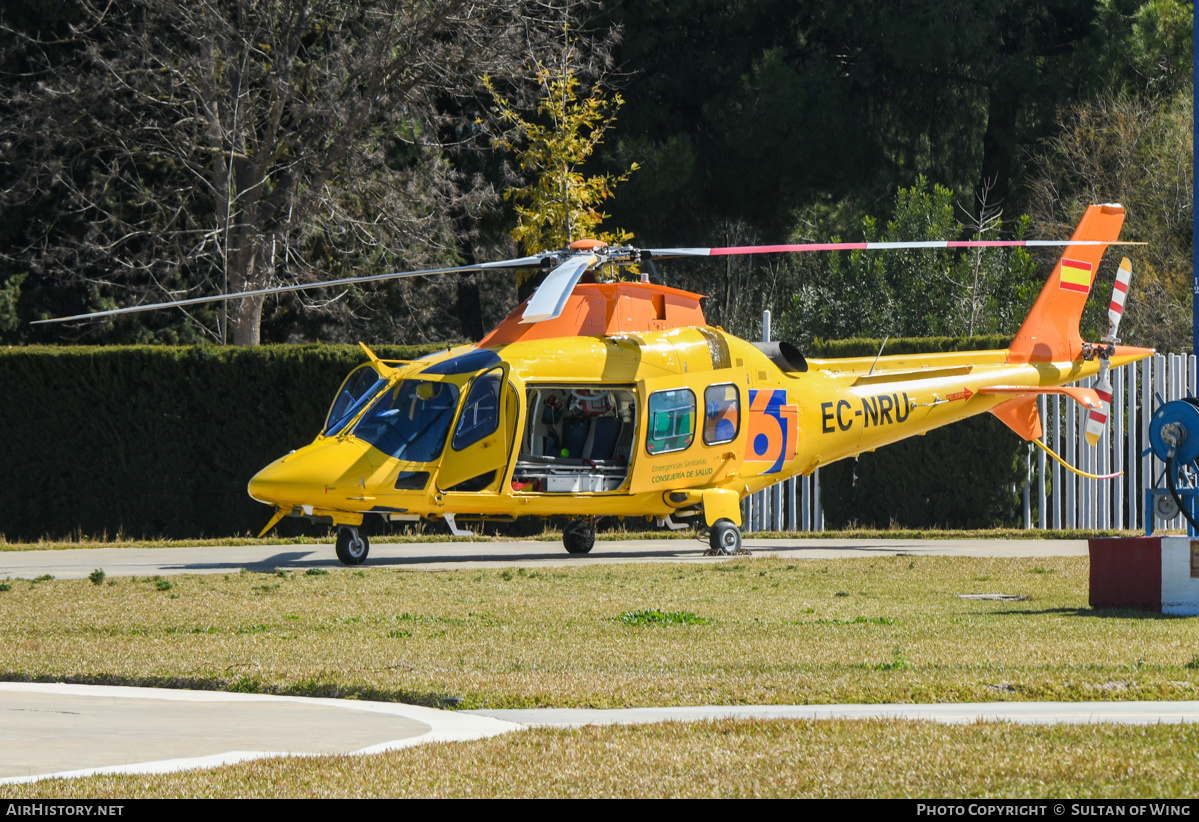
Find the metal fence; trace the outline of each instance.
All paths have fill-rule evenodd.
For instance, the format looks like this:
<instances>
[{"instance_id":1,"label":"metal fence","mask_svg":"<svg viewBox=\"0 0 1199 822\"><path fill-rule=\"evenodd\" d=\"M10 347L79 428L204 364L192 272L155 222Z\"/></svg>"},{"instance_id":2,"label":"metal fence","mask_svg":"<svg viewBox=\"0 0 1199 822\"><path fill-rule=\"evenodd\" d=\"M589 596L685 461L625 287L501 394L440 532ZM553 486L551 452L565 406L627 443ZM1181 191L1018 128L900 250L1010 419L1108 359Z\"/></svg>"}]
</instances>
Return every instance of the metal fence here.
<instances>
[{"instance_id":1,"label":"metal fence","mask_svg":"<svg viewBox=\"0 0 1199 822\"><path fill-rule=\"evenodd\" d=\"M1039 407L1044 430L1042 441L1070 464L1090 474L1123 473L1112 480L1081 478L1058 464L1030 442L1027 446L1027 479L1023 491L1023 528L1144 530L1154 512L1145 510L1146 490L1162 486L1163 463L1148 452L1148 432L1152 411L1161 403L1199 394L1195 354L1157 354L1150 358L1110 371L1113 393L1109 428L1094 449L1085 442L1086 409L1064 396L1040 396ZM824 531L819 468L809 477L794 477L750 496L743 501L743 528L744 532L789 530ZM1169 522L1157 522L1155 527L1180 529L1187 527L1180 515ZM1097 380L1079 382L1079 386L1092 387ZM764 329L768 336L769 320L765 320Z\"/></svg>"},{"instance_id":2,"label":"metal fence","mask_svg":"<svg viewBox=\"0 0 1199 822\"><path fill-rule=\"evenodd\" d=\"M1197 360L1193 354L1158 354L1140 362L1112 370L1113 400L1109 429L1095 448L1085 444L1085 409L1062 397L1042 398L1041 412L1045 427L1045 443L1073 465L1090 473L1106 474L1119 471L1123 474L1109 481L1078 477L1050 460L1047 468L1044 452L1038 448L1035 460L1030 456L1024 510L1024 526L1045 528L1121 528L1141 530L1154 527L1152 510L1145 510L1146 490L1163 486L1164 464L1148 451L1148 431L1153 410L1160 404L1197 394ZM1181 517L1156 525L1171 528L1186 527Z\"/></svg>"}]
</instances>

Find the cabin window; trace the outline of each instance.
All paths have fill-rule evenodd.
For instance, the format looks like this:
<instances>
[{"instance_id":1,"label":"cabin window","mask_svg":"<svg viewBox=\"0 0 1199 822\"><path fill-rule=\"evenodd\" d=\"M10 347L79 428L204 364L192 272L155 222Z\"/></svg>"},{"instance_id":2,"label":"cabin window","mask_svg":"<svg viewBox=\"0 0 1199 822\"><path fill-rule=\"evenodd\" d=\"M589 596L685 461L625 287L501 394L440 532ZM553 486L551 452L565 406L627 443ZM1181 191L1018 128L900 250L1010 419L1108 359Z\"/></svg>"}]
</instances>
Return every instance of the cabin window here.
<instances>
[{"instance_id":1,"label":"cabin window","mask_svg":"<svg viewBox=\"0 0 1199 822\"><path fill-rule=\"evenodd\" d=\"M502 374L501 369L495 369L474 379L468 394L452 442L453 450L461 450L481 440L497 430L499 422L499 403Z\"/></svg>"},{"instance_id":2,"label":"cabin window","mask_svg":"<svg viewBox=\"0 0 1199 822\"><path fill-rule=\"evenodd\" d=\"M386 383L370 363L366 363L353 370L340 387L326 420L325 435L332 436L339 432L369 401L379 388Z\"/></svg>"},{"instance_id":3,"label":"cabin window","mask_svg":"<svg viewBox=\"0 0 1199 822\"><path fill-rule=\"evenodd\" d=\"M651 454L657 454L683 450L689 447L694 439L696 412L696 397L689 389L674 389L652 393L648 401L649 428L647 436L647 451Z\"/></svg>"},{"instance_id":4,"label":"cabin window","mask_svg":"<svg viewBox=\"0 0 1199 822\"><path fill-rule=\"evenodd\" d=\"M739 431L739 396L736 388L733 384L711 385L705 391L705 419L703 433L703 442L708 445L727 443L735 439Z\"/></svg>"}]
</instances>

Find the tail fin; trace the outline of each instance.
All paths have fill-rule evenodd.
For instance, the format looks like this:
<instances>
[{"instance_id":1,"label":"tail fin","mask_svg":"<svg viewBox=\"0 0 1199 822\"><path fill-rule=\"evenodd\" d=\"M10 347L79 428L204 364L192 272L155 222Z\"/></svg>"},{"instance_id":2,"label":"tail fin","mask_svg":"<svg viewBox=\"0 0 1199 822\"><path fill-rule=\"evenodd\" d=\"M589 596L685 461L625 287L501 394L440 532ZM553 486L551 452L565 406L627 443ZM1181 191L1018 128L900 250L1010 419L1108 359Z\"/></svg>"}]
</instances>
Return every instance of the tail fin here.
<instances>
[{"instance_id":1,"label":"tail fin","mask_svg":"<svg viewBox=\"0 0 1199 822\"><path fill-rule=\"evenodd\" d=\"M1008 363L1071 361L1081 356L1083 346L1078 324L1106 245L1092 246L1067 246L1008 350ZM1123 206L1116 204L1090 205L1071 238L1078 241L1117 240L1124 218Z\"/></svg>"}]
</instances>

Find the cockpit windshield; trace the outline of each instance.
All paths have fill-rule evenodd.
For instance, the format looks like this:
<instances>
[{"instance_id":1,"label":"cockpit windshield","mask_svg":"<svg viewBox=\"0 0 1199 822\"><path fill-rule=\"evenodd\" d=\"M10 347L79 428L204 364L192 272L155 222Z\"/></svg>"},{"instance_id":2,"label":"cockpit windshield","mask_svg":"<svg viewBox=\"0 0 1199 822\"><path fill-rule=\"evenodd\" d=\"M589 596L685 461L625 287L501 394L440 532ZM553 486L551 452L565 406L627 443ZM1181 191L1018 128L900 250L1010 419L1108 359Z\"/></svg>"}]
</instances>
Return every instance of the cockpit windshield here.
<instances>
[{"instance_id":1,"label":"cockpit windshield","mask_svg":"<svg viewBox=\"0 0 1199 822\"><path fill-rule=\"evenodd\" d=\"M437 458L443 450L459 398L458 387L448 383L414 380L404 380L391 385L379 396L352 430L353 435L394 458L416 462L429 462Z\"/></svg>"}]
</instances>

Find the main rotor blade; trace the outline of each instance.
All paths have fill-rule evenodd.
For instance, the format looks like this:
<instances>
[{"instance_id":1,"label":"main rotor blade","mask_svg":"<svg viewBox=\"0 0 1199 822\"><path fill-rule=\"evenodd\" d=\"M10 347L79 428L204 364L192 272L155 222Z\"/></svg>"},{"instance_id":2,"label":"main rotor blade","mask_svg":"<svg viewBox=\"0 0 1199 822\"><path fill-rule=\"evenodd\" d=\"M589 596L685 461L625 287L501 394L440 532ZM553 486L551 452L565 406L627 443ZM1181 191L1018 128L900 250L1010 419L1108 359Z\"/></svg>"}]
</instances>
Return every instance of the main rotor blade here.
<instances>
[{"instance_id":1,"label":"main rotor blade","mask_svg":"<svg viewBox=\"0 0 1199 822\"><path fill-rule=\"evenodd\" d=\"M1130 241L1089 241L1011 240L969 240L961 241L848 242L750 246L711 248L678 248L644 249L654 257L706 257L771 253L797 253L823 251L939 249L1010 247L1051 247L1074 246L1141 245L1146 243Z\"/></svg>"},{"instance_id":2,"label":"main rotor blade","mask_svg":"<svg viewBox=\"0 0 1199 822\"><path fill-rule=\"evenodd\" d=\"M571 258L551 271L530 299L524 311L520 322L526 324L556 319L564 309L566 300L586 270L600 261L594 253Z\"/></svg>"},{"instance_id":3,"label":"main rotor blade","mask_svg":"<svg viewBox=\"0 0 1199 822\"><path fill-rule=\"evenodd\" d=\"M1100 371L1094 387L1102 406L1089 412L1085 429L1085 438L1090 446L1095 446L1106 431L1110 412L1110 407L1112 396L1112 387L1108 376L1109 364L1108 359L1102 359L1100 367Z\"/></svg>"},{"instance_id":4,"label":"main rotor blade","mask_svg":"<svg viewBox=\"0 0 1199 822\"><path fill-rule=\"evenodd\" d=\"M220 302L249 297L301 291L313 289L402 278L498 269L535 267L541 264L543 256L519 258L495 262L415 271L399 272L261 289L142 305L77 315L32 321L30 324L45 324L94 319L109 316L214 302Z\"/></svg>"}]
</instances>

